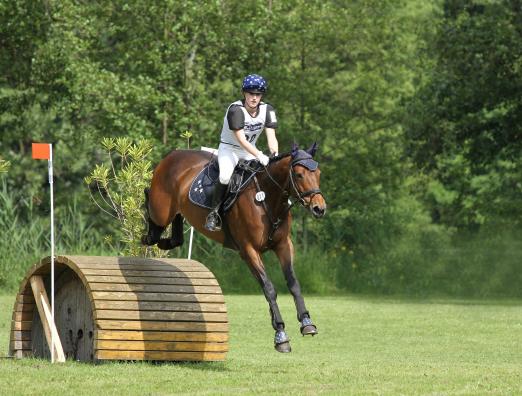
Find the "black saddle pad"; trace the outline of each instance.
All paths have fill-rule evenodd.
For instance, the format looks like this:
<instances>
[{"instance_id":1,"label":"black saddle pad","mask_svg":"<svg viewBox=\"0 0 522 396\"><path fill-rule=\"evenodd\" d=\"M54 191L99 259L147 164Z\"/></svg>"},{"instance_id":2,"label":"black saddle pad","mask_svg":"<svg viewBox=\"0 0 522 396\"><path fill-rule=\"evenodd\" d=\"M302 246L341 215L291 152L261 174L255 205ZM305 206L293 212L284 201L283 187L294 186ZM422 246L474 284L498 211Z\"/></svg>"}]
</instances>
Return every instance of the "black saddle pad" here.
<instances>
[{"instance_id":1,"label":"black saddle pad","mask_svg":"<svg viewBox=\"0 0 522 396\"><path fill-rule=\"evenodd\" d=\"M216 185L219 181L219 166L216 157L212 157L210 161L199 173L192 182L189 192L189 200L196 205L208 209L212 209L212 196ZM233 204L236 200L239 194L251 180L259 168L258 160L246 161L241 160L236 167L230 181L229 187L225 195L222 206L223 211L227 211Z\"/></svg>"},{"instance_id":2,"label":"black saddle pad","mask_svg":"<svg viewBox=\"0 0 522 396\"><path fill-rule=\"evenodd\" d=\"M219 169L217 161L213 158L200 172L195 178L192 183L189 192L189 198L191 202L203 208L212 209L212 195L215 188L214 188L219 179Z\"/></svg>"}]
</instances>

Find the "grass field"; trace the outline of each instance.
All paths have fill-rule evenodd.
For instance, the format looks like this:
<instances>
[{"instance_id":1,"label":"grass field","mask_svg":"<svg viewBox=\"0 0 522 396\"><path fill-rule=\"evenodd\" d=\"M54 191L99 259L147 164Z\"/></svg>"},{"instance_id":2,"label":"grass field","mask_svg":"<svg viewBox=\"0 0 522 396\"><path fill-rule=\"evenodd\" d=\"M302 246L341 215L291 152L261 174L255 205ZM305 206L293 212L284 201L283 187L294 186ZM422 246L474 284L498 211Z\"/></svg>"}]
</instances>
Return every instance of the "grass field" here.
<instances>
[{"instance_id":1,"label":"grass field","mask_svg":"<svg viewBox=\"0 0 522 396\"><path fill-rule=\"evenodd\" d=\"M111 363L94 365L71 362L60 365L52 365L46 361L31 359L22 360L0 359L0 395L33 394L115 395L222 394L346 394L509 395L522 394L522 301L407 300L386 298L342 297L309 297L306 301L321 334L313 338L300 337L291 296L281 295L279 301L292 341L293 352L285 355L275 352L272 345L273 332L270 325L267 306L262 296L233 296L226 296L231 330L230 350L226 363ZM5 356L7 352L10 318L14 295L0 296L0 355Z\"/></svg>"}]
</instances>

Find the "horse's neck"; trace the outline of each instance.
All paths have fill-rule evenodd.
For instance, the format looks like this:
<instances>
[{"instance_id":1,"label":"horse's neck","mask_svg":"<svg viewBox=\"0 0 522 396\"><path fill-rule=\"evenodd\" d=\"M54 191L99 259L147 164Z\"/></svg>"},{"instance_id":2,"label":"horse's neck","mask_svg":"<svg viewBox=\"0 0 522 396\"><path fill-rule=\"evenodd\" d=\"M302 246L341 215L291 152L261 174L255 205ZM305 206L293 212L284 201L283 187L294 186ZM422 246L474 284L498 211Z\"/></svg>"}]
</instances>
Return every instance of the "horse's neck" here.
<instances>
[{"instance_id":1,"label":"horse's neck","mask_svg":"<svg viewBox=\"0 0 522 396\"><path fill-rule=\"evenodd\" d=\"M261 187L266 193L268 203L272 206L277 207L281 205L287 201L288 194L286 190L289 184L289 177L290 157L286 157L270 165L267 171L270 175L270 176L265 172L261 181Z\"/></svg>"}]
</instances>

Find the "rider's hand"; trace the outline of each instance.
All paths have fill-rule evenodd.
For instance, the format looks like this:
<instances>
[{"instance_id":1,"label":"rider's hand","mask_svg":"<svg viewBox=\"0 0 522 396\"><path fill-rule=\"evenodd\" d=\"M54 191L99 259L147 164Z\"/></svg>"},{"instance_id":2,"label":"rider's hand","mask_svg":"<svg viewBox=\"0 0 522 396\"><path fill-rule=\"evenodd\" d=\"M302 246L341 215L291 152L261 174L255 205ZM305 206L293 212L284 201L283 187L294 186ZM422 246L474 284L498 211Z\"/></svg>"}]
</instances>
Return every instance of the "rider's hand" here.
<instances>
[{"instance_id":1,"label":"rider's hand","mask_svg":"<svg viewBox=\"0 0 522 396\"><path fill-rule=\"evenodd\" d=\"M263 166L267 166L269 162L269 157L264 154L261 152L260 151L257 157L257 158L259 161Z\"/></svg>"}]
</instances>

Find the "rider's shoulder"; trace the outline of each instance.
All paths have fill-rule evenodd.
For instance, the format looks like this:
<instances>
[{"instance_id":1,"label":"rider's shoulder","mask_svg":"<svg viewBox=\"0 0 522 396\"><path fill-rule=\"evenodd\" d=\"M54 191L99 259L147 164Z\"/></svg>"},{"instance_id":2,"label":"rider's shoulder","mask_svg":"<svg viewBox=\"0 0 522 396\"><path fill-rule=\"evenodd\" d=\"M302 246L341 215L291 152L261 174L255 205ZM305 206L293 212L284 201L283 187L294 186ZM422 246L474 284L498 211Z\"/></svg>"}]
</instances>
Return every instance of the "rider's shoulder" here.
<instances>
[{"instance_id":1,"label":"rider's shoulder","mask_svg":"<svg viewBox=\"0 0 522 396\"><path fill-rule=\"evenodd\" d=\"M229 108L238 107L244 107L244 102L240 100L239 100L232 102L229 106Z\"/></svg>"},{"instance_id":2,"label":"rider's shoulder","mask_svg":"<svg viewBox=\"0 0 522 396\"><path fill-rule=\"evenodd\" d=\"M244 105L240 102L234 102L229 105L228 110L229 113L241 112L244 107Z\"/></svg>"}]
</instances>

